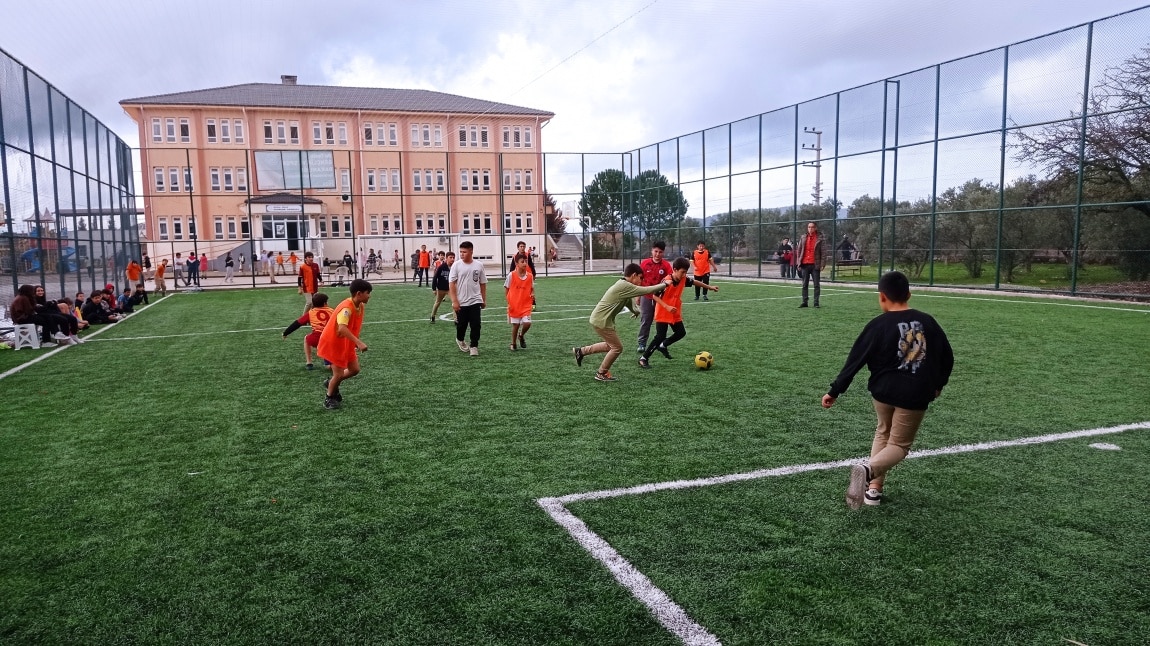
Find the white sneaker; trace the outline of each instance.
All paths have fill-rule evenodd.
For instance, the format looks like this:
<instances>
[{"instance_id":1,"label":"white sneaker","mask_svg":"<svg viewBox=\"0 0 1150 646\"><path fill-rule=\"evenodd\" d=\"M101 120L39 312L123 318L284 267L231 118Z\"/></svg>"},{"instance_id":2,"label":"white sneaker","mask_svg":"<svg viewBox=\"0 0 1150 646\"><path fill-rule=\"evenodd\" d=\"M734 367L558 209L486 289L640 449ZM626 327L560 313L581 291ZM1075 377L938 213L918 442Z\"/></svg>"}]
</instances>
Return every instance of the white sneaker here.
<instances>
[{"instance_id":1,"label":"white sneaker","mask_svg":"<svg viewBox=\"0 0 1150 646\"><path fill-rule=\"evenodd\" d=\"M68 336L60 332L59 332L52 334L52 338L58 341L63 341L68 339Z\"/></svg>"},{"instance_id":2,"label":"white sneaker","mask_svg":"<svg viewBox=\"0 0 1150 646\"><path fill-rule=\"evenodd\" d=\"M81 338L76 335L72 335L68 338L73 341L74 344L81 344L85 342L84 339Z\"/></svg>"},{"instance_id":3,"label":"white sneaker","mask_svg":"<svg viewBox=\"0 0 1150 646\"><path fill-rule=\"evenodd\" d=\"M470 347L469 352L470 352L470 356L475 357L479 355L479 349L476 347Z\"/></svg>"},{"instance_id":4,"label":"white sneaker","mask_svg":"<svg viewBox=\"0 0 1150 646\"><path fill-rule=\"evenodd\" d=\"M469 352L469 348L466 342L457 340L457 347L463 352Z\"/></svg>"},{"instance_id":5,"label":"white sneaker","mask_svg":"<svg viewBox=\"0 0 1150 646\"><path fill-rule=\"evenodd\" d=\"M866 491L863 498L864 504L870 506L877 506L881 504L883 495L881 491L871 488Z\"/></svg>"},{"instance_id":6,"label":"white sneaker","mask_svg":"<svg viewBox=\"0 0 1150 646\"><path fill-rule=\"evenodd\" d=\"M78 341L71 337L66 336L63 340L60 341L60 344L70 346L79 345Z\"/></svg>"}]
</instances>

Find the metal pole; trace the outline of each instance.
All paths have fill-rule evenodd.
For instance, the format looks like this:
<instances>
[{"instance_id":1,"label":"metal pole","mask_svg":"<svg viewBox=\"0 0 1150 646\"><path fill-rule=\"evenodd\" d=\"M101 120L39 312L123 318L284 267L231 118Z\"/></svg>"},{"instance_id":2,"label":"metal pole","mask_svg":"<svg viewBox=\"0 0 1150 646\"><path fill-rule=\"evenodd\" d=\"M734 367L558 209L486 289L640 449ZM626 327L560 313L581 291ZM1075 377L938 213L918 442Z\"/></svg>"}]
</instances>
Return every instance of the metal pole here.
<instances>
[{"instance_id":1,"label":"metal pole","mask_svg":"<svg viewBox=\"0 0 1150 646\"><path fill-rule=\"evenodd\" d=\"M897 193L898 171L900 104L901 90L901 80L894 80L887 83L894 83L896 88L895 107L894 140L892 179L892 208L891 213L892 217L891 228L892 243L891 250L891 271L895 270L897 239L895 234L897 222Z\"/></svg>"},{"instance_id":2,"label":"metal pole","mask_svg":"<svg viewBox=\"0 0 1150 646\"><path fill-rule=\"evenodd\" d=\"M757 267L758 265L757 277L762 279L763 245L763 224L762 220L763 200L763 182L762 169L763 161L762 156L763 152L762 147L762 116L761 112L758 116L758 161L757 166L758 192L757 210L758 220L756 252L758 256Z\"/></svg>"},{"instance_id":3,"label":"metal pole","mask_svg":"<svg viewBox=\"0 0 1150 646\"><path fill-rule=\"evenodd\" d=\"M1082 212L1085 157L1085 139L1088 122L1087 117L1089 108L1090 74L1092 54L1092 45L1094 22L1088 24L1087 37L1085 71L1083 89L1082 111L1079 141L1079 164L1077 182L1072 254L1071 259L1071 294L1075 294L1077 290L1078 267L1080 256L1080 243Z\"/></svg>"},{"instance_id":4,"label":"metal pole","mask_svg":"<svg viewBox=\"0 0 1150 646\"><path fill-rule=\"evenodd\" d=\"M934 126L932 185L931 204L930 255L929 282L930 286L934 284L934 275L936 251L937 205L939 133L940 115L940 97L941 65L935 65L935 103Z\"/></svg>"},{"instance_id":5,"label":"metal pole","mask_svg":"<svg viewBox=\"0 0 1150 646\"><path fill-rule=\"evenodd\" d=\"M1000 129L1000 164L999 187L999 202L998 206L995 275L995 289L999 289L1001 285L1003 232L1004 224L1005 178L1005 160L1008 105L1008 79L1010 46L1006 46L1003 51L1002 115Z\"/></svg>"}]
</instances>

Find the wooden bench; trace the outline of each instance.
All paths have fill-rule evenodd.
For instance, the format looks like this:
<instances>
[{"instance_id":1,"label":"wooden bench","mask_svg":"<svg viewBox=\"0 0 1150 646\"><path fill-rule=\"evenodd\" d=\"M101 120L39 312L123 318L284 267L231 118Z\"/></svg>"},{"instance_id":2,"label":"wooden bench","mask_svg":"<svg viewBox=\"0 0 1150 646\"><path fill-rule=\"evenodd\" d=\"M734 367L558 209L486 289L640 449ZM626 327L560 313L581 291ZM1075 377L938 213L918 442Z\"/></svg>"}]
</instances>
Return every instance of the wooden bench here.
<instances>
[{"instance_id":1,"label":"wooden bench","mask_svg":"<svg viewBox=\"0 0 1150 646\"><path fill-rule=\"evenodd\" d=\"M851 272L861 277L861 269L867 265L865 259L860 257L847 260L838 260L836 264L839 272Z\"/></svg>"}]
</instances>

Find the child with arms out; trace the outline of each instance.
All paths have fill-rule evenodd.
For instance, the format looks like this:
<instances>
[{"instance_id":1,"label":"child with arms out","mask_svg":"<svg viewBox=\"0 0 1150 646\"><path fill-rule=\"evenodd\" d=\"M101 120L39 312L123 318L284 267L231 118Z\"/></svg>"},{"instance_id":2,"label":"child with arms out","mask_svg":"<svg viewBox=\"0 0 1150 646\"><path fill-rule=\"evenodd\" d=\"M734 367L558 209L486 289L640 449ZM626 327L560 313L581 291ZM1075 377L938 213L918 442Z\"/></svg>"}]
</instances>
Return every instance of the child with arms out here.
<instances>
[{"instance_id":1,"label":"child with arms out","mask_svg":"<svg viewBox=\"0 0 1150 646\"><path fill-rule=\"evenodd\" d=\"M669 275L664 281L652 286L642 286L643 272L639 264L631 263L625 268L624 277L609 288L594 309L589 320L593 329L603 341L587 346L572 348L577 365L581 365L585 356L590 354L607 353L595 375L595 379L601 381L615 381L616 379L609 370L614 361L622 354L623 346L615 327L615 318L624 308L629 306L634 316L638 316L639 306L635 301L639 296L661 292L671 283Z\"/></svg>"}]
</instances>

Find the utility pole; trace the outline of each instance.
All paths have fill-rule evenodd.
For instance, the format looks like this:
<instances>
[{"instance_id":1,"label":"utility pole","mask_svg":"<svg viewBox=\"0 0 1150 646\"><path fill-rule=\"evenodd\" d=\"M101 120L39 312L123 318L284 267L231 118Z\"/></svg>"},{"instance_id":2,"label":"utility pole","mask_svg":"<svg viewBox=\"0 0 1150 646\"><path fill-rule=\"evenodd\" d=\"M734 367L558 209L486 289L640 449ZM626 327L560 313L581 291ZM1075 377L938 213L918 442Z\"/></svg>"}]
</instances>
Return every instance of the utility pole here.
<instances>
[{"instance_id":1,"label":"utility pole","mask_svg":"<svg viewBox=\"0 0 1150 646\"><path fill-rule=\"evenodd\" d=\"M821 179L821 136L823 132L813 127L804 127L804 133L808 134L812 134L816 136L816 142L814 145L802 144L803 150L811 150L815 152L815 161L811 162L803 162L802 165L808 167L813 167L815 170L815 181L813 185L813 191L811 195L816 206L820 205L822 184Z\"/></svg>"}]
</instances>

